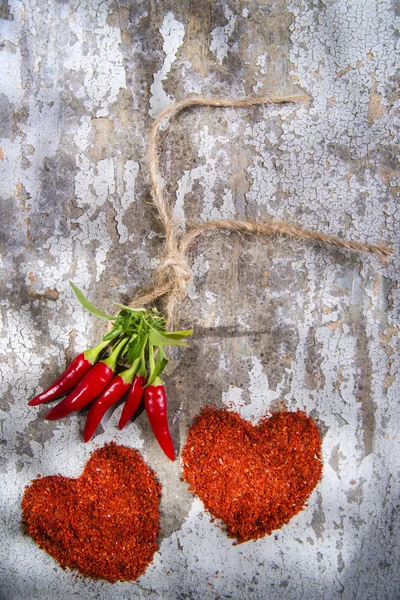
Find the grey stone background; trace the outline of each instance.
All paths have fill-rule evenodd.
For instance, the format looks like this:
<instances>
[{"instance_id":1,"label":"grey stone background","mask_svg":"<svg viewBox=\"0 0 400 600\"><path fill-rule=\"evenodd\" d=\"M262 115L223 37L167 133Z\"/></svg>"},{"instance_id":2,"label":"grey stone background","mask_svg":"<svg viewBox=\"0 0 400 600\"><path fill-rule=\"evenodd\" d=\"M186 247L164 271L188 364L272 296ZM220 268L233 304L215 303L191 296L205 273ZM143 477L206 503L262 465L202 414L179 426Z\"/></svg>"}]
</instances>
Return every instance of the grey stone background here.
<instances>
[{"instance_id":1,"label":"grey stone background","mask_svg":"<svg viewBox=\"0 0 400 600\"><path fill-rule=\"evenodd\" d=\"M385 0L197 1L1 0L0 28L1 380L0 597L6 599L84 598L253 599L399 599L399 501L398 258L385 267L376 260L286 239L254 240L227 234L202 239L192 252L193 282L183 308L182 326L195 328L189 350L174 351L166 378L171 426L176 446L183 446L192 417L207 403L226 405L253 419L280 407L304 409L316 419L324 435L324 477L304 511L285 528L257 542L234 546L181 483L179 462L167 463L155 443L144 414L121 433L116 428L120 408L105 419L98 435L87 446L82 443L83 414L58 423L43 422L47 408L28 408L27 401L56 377L73 356L101 339L105 325L84 312L74 299L67 281L72 280L106 312L150 282L164 239L151 205L146 157L147 137L155 116L170 103L193 93L226 97L304 92L312 98L310 106L264 107L246 110L201 108L184 112L164 131L161 166L169 198L181 225L227 216L265 220L280 219L333 234L398 248L398 169L397 16L395 4ZM153 563L137 582L112 585L71 576L21 532L20 502L25 485L39 473L78 476L94 447L112 439L140 449L163 483L161 547Z\"/></svg>"}]
</instances>

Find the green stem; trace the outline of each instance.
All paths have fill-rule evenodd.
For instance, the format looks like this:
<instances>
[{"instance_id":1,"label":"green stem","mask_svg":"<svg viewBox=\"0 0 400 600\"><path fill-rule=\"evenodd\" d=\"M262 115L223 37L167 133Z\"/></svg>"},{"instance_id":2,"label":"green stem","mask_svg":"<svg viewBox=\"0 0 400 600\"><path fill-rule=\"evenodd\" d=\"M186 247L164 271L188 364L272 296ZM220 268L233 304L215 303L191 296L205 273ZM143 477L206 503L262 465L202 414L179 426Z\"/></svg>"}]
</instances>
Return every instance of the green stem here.
<instances>
[{"instance_id":1,"label":"green stem","mask_svg":"<svg viewBox=\"0 0 400 600\"><path fill-rule=\"evenodd\" d=\"M98 357L100 353L109 343L108 339L107 341L103 341L99 344L93 348L89 349L84 352L84 356L86 360L88 360L92 365L96 362Z\"/></svg>"},{"instance_id":2,"label":"green stem","mask_svg":"<svg viewBox=\"0 0 400 600\"><path fill-rule=\"evenodd\" d=\"M145 355L145 350L148 340L148 335L146 335L140 353L140 367L138 371L138 376L145 377L147 378L147 373Z\"/></svg>"},{"instance_id":3,"label":"green stem","mask_svg":"<svg viewBox=\"0 0 400 600\"><path fill-rule=\"evenodd\" d=\"M114 328L113 330L109 332L106 336L104 336L103 340L107 340L107 342L111 342L113 340L117 337L121 335L122 331L118 328Z\"/></svg>"},{"instance_id":4,"label":"green stem","mask_svg":"<svg viewBox=\"0 0 400 600\"><path fill-rule=\"evenodd\" d=\"M108 358L103 360L104 363L115 372L116 368L116 364L120 351L125 344L127 343L128 339L129 338L124 338L116 347L112 352Z\"/></svg>"},{"instance_id":5,"label":"green stem","mask_svg":"<svg viewBox=\"0 0 400 600\"><path fill-rule=\"evenodd\" d=\"M150 371L149 380L151 381L152 376L155 369L154 348L154 347L150 342L149 344L149 365ZM151 385L155 387L163 385L163 383L159 376L151 382Z\"/></svg>"},{"instance_id":6,"label":"green stem","mask_svg":"<svg viewBox=\"0 0 400 600\"><path fill-rule=\"evenodd\" d=\"M155 366L154 353L154 349L153 345L149 343L149 361L150 375L154 370Z\"/></svg>"},{"instance_id":7,"label":"green stem","mask_svg":"<svg viewBox=\"0 0 400 600\"><path fill-rule=\"evenodd\" d=\"M131 367L121 373L120 372L120 376L124 381L126 383L132 383L133 379L136 374L140 361L140 357L138 357L133 363Z\"/></svg>"}]
</instances>

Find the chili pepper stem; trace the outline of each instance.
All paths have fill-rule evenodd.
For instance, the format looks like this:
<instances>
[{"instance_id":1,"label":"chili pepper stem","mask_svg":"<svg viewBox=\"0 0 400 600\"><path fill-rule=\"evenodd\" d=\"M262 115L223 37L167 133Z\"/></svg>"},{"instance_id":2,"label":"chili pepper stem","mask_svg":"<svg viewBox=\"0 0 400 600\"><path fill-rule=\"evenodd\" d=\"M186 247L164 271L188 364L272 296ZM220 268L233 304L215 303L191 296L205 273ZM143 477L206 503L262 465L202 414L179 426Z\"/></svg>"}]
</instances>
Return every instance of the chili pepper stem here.
<instances>
[{"instance_id":1,"label":"chili pepper stem","mask_svg":"<svg viewBox=\"0 0 400 600\"><path fill-rule=\"evenodd\" d=\"M102 361L103 363L115 372L116 368L116 363L121 350L128 340L128 338L124 338L115 348L110 355L110 356Z\"/></svg>"},{"instance_id":2,"label":"chili pepper stem","mask_svg":"<svg viewBox=\"0 0 400 600\"><path fill-rule=\"evenodd\" d=\"M139 369L137 373L138 376L147 378L147 373L145 355L145 350L148 340L148 336L146 336L140 352L140 365Z\"/></svg>"},{"instance_id":3,"label":"chili pepper stem","mask_svg":"<svg viewBox=\"0 0 400 600\"><path fill-rule=\"evenodd\" d=\"M149 363L150 373L152 373L155 367L154 354L154 346L151 344L149 344Z\"/></svg>"},{"instance_id":4,"label":"chili pepper stem","mask_svg":"<svg viewBox=\"0 0 400 600\"><path fill-rule=\"evenodd\" d=\"M167 322L156 308L146 309L134 309L117 303L121 309L116 317L110 316L94 306L75 285L71 283L77 298L86 309L96 316L113 322L112 330L94 347L86 350L76 357L61 376L46 390L31 400L28 404L35 405L69 394L46 415L45 420L56 420L78 411L91 403L84 435L85 441L91 438L107 407L120 400L125 392L129 391L119 423L119 428L123 427L134 414L145 393L145 407L155 434L166 455L173 460L174 452L172 440L168 428L166 396L160 376L168 364L168 359L164 352L164 346L187 346L181 340L191 334L192 330L175 332L166 330ZM117 375L124 363L131 365ZM109 351L102 353L108 345Z\"/></svg>"},{"instance_id":5,"label":"chili pepper stem","mask_svg":"<svg viewBox=\"0 0 400 600\"><path fill-rule=\"evenodd\" d=\"M64 417L85 407L88 403L92 401L101 393L111 380L116 370L116 362L122 347L126 344L129 338L124 338L116 347L108 358L96 363L87 373L74 390L48 413L45 418L47 420L57 420Z\"/></svg>"},{"instance_id":6,"label":"chili pepper stem","mask_svg":"<svg viewBox=\"0 0 400 600\"><path fill-rule=\"evenodd\" d=\"M45 390L33 398L28 404L32 407L54 399L61 396L70 391L78 384L97 360L100 353L109 342L103 341L95 347L87 350L76 356L63 373Z\"/></svg>"},{"instance_id":7,"label":"chili pepper stem","mask_svg":"<svg viewBox=\"0 0 400 600\"><path fill-rule=\"evenodd\" d=\"M84 358L88 360L93 364L95 363L98 357L101 352L109 343L108 339L107 341L103 341L99 344L93 348L89 349L84 352Z\"/></svg>"},{"instance_id":8,"label":"chili pepper stem","mask_svg":"<svg viewBox=\"0 0 400 600\"><path fill-rule=\"evenodd\" d=\"M133 379L137 372L140 361L140 358L137 358L129 368L121 373L120 372L120 376L124 381L126 383L132 383Z\"/></svg>"}]
</instances>

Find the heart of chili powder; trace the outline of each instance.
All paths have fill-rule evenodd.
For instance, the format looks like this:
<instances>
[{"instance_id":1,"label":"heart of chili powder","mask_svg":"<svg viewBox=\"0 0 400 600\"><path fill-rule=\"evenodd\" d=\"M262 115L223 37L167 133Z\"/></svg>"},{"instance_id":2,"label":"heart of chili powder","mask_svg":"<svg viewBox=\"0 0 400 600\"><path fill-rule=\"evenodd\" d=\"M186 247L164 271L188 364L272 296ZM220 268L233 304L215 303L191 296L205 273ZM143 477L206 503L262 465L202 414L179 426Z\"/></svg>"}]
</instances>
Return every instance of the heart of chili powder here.
<instances>
[{"instance_id":1,"label":"heart of chili powder","mask_svg":"<svg viewBox=\"0 0 400 600\"><path fill-rule=\"evenodd\" d=\"M225 523L229 537L237 538L238 543L259 538L280 528L305 507L305 503L322 476L321 439L317 425L303 412L281 412L263 420L256 425L242 419L239 414L208 406L196 417L190 429L182 455L183 475L193 493L197 494L211 514Z\"/></svg>"},{"instance_id":2,"label":"heart of chili powder","mask_svg":"<svg viewBox=\"0 0 400 600\"><path fill-rule=\"evenodd\" d=\"M32 485L26 488L22 502L23 520L27 533L64 568L76 569L84 575L107 580L113 583L119 580L134 580L144 573L158 547L156 540L159 529L159 500L161 496L161 486L155 479L155 474L145 463L138 451L111 443L93 452L80 477L76 479L65 478L59 475L44 477L33 481Z\"/></svg>"}]
</instances>

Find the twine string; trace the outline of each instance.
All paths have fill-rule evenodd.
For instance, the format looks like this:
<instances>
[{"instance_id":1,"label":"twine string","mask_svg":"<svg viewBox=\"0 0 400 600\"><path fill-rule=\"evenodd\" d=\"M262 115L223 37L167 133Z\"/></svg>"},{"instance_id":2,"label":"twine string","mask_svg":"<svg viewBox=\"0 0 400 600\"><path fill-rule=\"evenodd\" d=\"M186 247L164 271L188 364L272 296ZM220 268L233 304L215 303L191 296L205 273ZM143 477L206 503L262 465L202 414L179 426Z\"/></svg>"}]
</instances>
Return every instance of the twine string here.
<instances>
[{"instance_id":1,"label":"twine string","mask_svg":"<svg viewBox=\"0 0 400 600\"><path fill-rule=\"evenodd\" d=\"M154 203L165 232L165 245L163 255L156 271L156 283L151 289L137 296L130 302L130 306L135 307L149 304L162 297L167 296L165 312L170 327L174 321L178 302L187 295L188 287L192 275L187 256L188 249L198 237L206 233L224 230L264 237L283 235L290 238L307 240L325 245L330 245L355 252L376 254L382 261L388 258L394 253L389 247L347 240L334 236L302 228L284 221L263 223L252 221L227 219L205 222L194 226L184 235L178 234L172 210L165 199L159 172L159 130L164 121L175 116L186 108L198 106L219 107L251 107L256 105L298 103L310 101L307 95L292 95L290 96L276 96L249 98L236 100L199 97L189 98L171 105L162 111L155 121L150 132L148 156L150 174Z\"/></svg>"}]
</instances>

